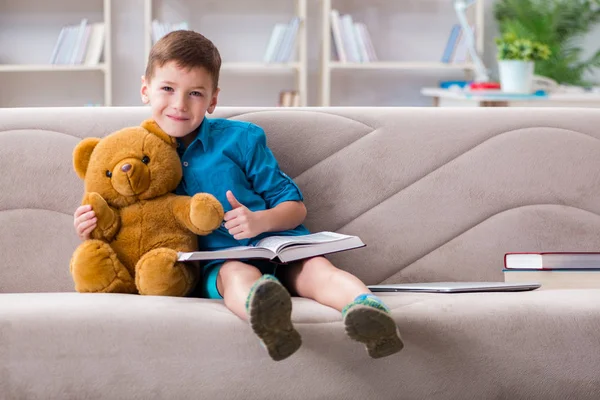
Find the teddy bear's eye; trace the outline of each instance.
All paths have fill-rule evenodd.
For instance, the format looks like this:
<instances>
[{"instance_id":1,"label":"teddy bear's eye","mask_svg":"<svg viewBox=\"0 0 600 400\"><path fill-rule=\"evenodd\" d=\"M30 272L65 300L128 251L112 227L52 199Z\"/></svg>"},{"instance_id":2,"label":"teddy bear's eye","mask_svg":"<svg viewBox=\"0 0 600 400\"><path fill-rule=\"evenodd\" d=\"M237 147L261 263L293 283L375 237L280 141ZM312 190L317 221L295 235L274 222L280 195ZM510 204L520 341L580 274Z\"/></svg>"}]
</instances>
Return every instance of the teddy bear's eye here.
<instances>
[{"instance_id":1,"label":"teddy bear's eye","mask_svg":"<svg viewBox=\"0 0 600 400\"><path fill-rule=\"evenodd\" d=\"M112 178L112 172L108 170L106 172L106 176L110 178L111 176Z\"/></svg>"},{"instance_id":2,"label":"teddy bear's eye","mask_svg":"<svg viewBox=\"0 0 600 400\"><path fill-rule=\"evenodd\" d=\"M148 156L144 156L141 161L145 164L147 164L151 161L150 160Z\"/></svg>"}]
</instances>

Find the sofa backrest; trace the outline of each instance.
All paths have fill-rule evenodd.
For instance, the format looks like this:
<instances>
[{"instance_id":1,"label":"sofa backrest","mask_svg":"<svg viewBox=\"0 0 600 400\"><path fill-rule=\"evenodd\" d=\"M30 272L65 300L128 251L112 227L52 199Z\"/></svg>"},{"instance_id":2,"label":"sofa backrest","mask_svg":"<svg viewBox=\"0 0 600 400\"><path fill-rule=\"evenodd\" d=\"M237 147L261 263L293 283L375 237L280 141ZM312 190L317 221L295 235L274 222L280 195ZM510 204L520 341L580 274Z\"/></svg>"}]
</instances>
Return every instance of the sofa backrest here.
<instances>
[{"instance_id":1,"label":"sofa backrest","mask_svg":"<svg viewBox=\"0 0 600 400\"><path fill-rule=\"evenodd\" d=\"M293 177L303 191L309 213L306 224L312 231L329 230L359 235L368 247L330 256L335 264L360 276L366 283L461 280L502 280L503 254L510 251L600 251L600 111L589 109L436 109L390 108L266 109L221 108L212 116L251 121L265 128L269 144L285 172ZM74 146L84 137L105 135L124 126L137 125L150 114L146 107L116 108L70 108L0 109L0 292L73 291L68 265L70 257L79 242L74 232L72 215L81 200L84 186L73 171L71 157Z\"/></svg>"}]
</instances>

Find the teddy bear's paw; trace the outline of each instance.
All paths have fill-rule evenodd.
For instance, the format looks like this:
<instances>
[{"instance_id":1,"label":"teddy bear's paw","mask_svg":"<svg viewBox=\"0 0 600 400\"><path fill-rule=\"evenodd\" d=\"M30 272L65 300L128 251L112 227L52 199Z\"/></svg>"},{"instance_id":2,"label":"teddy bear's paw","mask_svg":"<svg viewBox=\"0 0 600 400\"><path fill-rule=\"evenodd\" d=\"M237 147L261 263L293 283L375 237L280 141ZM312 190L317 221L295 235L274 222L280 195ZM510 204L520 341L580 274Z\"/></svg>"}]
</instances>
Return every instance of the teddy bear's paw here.
<instances>
[{"instance_id":1,"label":"teddy bear's paw","mask_svg":"<svg viewBox=\"0 0 600 400\"><path fill-rule=\"evenodd\" d=\"M213 196L207 193L198 193L192 197L190 211L190 219L192 223L202 234L208 234L219 227L223 220L224 214L224 209L220 202Z\"/></svg>"},{"instance_id":2,"label":"teddy bear's paw","mask_svg":"<svg viewBox=\"0 0 600 400\"><path fill-rule=\"evenodd\" d=\"M135 283L140 294L147 295L175 296L179 297L187 295L196 283L199 271L195 265L177 262L177 251L167 248L159 248L150 251L142 256L136 265Z\"/></svg>"},{"instance_id":3,"label":"teddy bear's paw","mask_svg":"<svg viewBox=\"0 0 600 400\"><path fill-rule=\"evenodd\" d=\"M110 245L105 242L98 240L87 240L78 247L73 255L70 264L70 269L75 285L76 291L81 292L104 293L137 293L134 281L129 272L120 261Z\"/></svg>"}]
</instances>

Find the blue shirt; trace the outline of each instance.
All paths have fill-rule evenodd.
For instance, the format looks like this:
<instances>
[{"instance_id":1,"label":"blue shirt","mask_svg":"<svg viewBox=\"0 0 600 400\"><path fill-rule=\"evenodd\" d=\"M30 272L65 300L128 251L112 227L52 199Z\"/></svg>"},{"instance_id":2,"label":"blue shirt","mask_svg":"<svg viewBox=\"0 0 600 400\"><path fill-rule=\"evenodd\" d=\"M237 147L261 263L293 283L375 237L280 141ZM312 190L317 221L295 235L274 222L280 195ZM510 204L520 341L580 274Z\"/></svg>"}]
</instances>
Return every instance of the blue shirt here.
<instances>
[{"instance_id":1,"label":"blue shirt","mask_svg":"<svg viewBox=\"0 0 600 400\"><path fill-rule=\"evenodd\" d=\"M183 169L183 178L175 193L192 196L197 193L204 192L214 195L222 204L226 213L232 209L226 197L227 190L231 190L238 201L252 211L270 209L285 201L302 201L303 197L299 189L292 179L281 171L274 156L266 144L266 137L262 128L251 123L224 119L212 119L204 118L196 137L184 152L179 141L178 149ZM252 245L264 237L274 235L301 235L310 233L302 224L292 230L275 232L266 232L252 239L235 240L224 226L206 236L198 236L200 249L213 250L242 245Z\"/></svg>"}]
</instances>

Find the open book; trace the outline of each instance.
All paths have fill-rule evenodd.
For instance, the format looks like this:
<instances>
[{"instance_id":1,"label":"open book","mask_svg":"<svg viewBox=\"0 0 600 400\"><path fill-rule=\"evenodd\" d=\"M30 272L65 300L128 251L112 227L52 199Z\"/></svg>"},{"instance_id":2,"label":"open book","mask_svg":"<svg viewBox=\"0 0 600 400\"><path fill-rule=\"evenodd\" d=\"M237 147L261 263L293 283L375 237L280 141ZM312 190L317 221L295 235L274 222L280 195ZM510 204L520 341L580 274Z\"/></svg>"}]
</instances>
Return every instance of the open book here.
<instances>
[{"instance_id":1,"label":"open book","mask_svg":"<svg viewBox=\"0 0 600 400\"><path fill-rule=\"evenodd\" d=\"M189 261L223 259L244 259L259 258L268 259L285 263L310 257L348 250L366 246L359 237L326 231L312 234L297 236L273 236L262 239L254 246L238 246L220 250L210 251L182 252L178 253L178 261Z\"/></svg>"}]
</instances>

